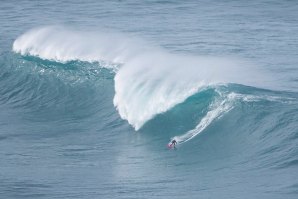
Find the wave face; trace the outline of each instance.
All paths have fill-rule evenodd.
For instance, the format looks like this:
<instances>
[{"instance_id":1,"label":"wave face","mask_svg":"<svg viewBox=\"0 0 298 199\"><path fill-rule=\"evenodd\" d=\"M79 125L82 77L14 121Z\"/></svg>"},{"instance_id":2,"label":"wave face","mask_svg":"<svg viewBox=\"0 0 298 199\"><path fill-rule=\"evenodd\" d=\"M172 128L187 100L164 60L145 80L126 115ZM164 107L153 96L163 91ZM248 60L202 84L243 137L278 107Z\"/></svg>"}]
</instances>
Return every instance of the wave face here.
<instances>
[{"instance_id":1,"label":"wave face","mask_svg":"<svg viewBox=\"0 0 298 199\"><path fill-rule=\"evenodd\" d=\"M188 198L284 198L297 198L298 126L297 58L296 31L297 5L293 2L274 3L239 1L222 3L214 2L203 3L196 1L181 2L167 1L87 1L83 4L73 4L69 7L69 1L42 1L37 5L35 1L29 1L24 4L12 5L13 0L1 2L0 73L0 144L0 192L1 198ZM178 142L176 148L168 149L166 145L174 139ZM40 24L64 24L65 19L67 25L47 26L40 27Z\"/></svg>"}]
</instances>

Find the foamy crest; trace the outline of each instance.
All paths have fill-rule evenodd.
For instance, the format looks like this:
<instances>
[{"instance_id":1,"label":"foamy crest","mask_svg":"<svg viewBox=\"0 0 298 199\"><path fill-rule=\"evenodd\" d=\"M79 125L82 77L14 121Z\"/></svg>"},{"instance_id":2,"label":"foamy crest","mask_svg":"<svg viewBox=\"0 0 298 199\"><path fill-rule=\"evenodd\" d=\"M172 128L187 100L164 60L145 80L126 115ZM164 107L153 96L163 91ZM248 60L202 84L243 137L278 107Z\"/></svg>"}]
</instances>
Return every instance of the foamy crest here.
<instances>
[{"instance_id":1,"label":"foamy crest","mask_svg":"<svg viewBox=\"0 0 298 199\"><path fill-rule=\"evenodd\" d=\"M134 40L133 42L119 34L110 33L90 32L76 31L57 26L48 26L30 30L16 39L13 44L13 51L25 55L37 56L43 59L52 60L60 62L64 62L76 60L91 62L101 62L103 61L109 63L123 63L132 56L134 56L140 52L145 50L145 46L138 43L141 41ZM107 67L116 65L110 64L112 65L104 65Z\"/></svg>"}]
</instances>

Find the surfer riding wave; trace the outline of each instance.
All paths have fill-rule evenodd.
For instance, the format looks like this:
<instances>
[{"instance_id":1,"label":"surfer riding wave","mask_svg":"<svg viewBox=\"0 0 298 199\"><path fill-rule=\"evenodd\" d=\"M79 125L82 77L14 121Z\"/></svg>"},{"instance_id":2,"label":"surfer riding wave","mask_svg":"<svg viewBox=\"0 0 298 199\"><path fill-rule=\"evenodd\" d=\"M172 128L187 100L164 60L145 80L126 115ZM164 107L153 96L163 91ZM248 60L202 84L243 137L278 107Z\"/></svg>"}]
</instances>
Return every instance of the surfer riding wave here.
<instances>
[{"instance_id":1,"label":"surfer riding wave","mask_svg":"<svg viewBox=\"0 0 298 199\"><path fill-rule=\"evenodd\" d=\"M175 148L176 149L177 142L174 138L168 145L168 148Z\"/></svg>"}]
</instances>

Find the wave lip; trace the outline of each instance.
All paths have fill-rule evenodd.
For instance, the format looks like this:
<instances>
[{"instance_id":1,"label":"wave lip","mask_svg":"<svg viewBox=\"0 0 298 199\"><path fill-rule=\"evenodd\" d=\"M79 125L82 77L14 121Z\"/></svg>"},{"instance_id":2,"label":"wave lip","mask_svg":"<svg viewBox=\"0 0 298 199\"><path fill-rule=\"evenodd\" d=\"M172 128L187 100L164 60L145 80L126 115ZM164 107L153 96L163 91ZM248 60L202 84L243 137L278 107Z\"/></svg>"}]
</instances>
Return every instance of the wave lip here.
<instances>
[{"instance_id":1,"label":"wave lip","mask_svg":"<svg viewBox=\"0 0 298 199\"><path fill-rule=\"evenodd\" d=\"M249 74L243 72L245 70L238 67L238 63L223 58L205 57L197 57L171 54L161 51L159 52L149 53L139 56L125 64L117 73L115 77L115 91L114 104L122 118L126 120L138 131L145 123L156 115L167 111L178 104L183 102L189 97L195 94L201 90L211 86L230 83L249 83L250 79L246 76Z\"/></svg>"},{"instance_id":2,"label":"wave lip","mask_svg":"<svg viewBox=\"0 0 298 199\"><path fill-rule=\"evenodd\" d=\"M16 39L13 44L13 51L22 55L27 55L36 56L42 59L49 60L53 60L59 62L67 62L76 60L90 62L106 62L112 64L106 64L105 67L110 68L114 68L116 63L124 63L129 57L134 56L144 48L143 45L135 45L136 41L132 42L132 41L119 34L94 32L86 32L67 29L59 26L47 26L45 27L35 28L25 33Z\"/></svg>"},{"instance_id":3,"label":"wave lip","mask_svg":"<svg viewBox=\"0 0 298 199\"><path fill-rule=\"evenodd\" d=\"M168 59L161 57L157 59L149 61L152 55L148 55L145 57L139 58L129 63L129 66L124 67L119 70L115 77L115 89L116 93L114 99L114 104L122 118L127 120L137 130L141 128L147 121L151 119L157 114L165 112L179 103L183 102L186 98L196 93L205 84L199 79L193 82L193 79L185 79L186 71L178 69L171 71L171 67L175 68L175 65L168 64Z\"/></svg>"}]
</instances>

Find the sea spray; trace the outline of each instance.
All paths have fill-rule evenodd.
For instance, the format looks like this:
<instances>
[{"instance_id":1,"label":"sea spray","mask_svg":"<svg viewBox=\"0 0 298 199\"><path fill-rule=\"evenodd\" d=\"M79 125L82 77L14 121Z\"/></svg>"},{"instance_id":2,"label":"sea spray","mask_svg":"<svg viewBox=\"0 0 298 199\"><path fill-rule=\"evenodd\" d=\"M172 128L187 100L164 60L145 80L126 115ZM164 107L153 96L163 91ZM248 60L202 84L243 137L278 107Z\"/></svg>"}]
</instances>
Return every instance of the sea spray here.
<instances>
[{"instance_id":1,"label":"sea spray","mask_svg":"<svg viewBox=\"0 0 298 199\"><path fill-rule=\"evenodd\" d=\"M116 63L124 63L129 59L137 54L146 50L146 45L140 44L143 42L135 38L132 43L132 40L120 34L107 32L87 32L74 30L60 26L44 26L46 27L33 28L16 39L13 44L13 51L25 55L36 56L43 59L66 63L65 62L76 60L90 62L106 62L112 64L104 66L108 68Z\"/></svg>"}]
</instances>

